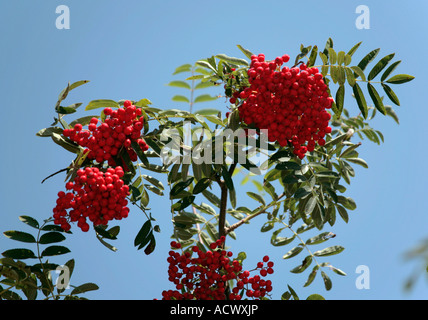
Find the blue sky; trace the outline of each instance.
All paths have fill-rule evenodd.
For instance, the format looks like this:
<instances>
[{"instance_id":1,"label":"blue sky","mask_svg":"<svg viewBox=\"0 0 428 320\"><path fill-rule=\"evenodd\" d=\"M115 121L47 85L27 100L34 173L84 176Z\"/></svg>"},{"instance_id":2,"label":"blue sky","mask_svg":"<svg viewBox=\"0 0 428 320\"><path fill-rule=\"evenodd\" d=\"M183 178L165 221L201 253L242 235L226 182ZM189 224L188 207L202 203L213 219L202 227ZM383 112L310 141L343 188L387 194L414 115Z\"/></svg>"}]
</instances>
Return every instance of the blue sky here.
<instances>
[{"instance_id":1,"label":"blue sky","mask_svg":"<svg viewBox=\"0 0 428 320\"><path fill-rule=\"evenodd\" d=\"M289 283L303 299L311 293L319 293L329 299L427 299L427 283L421 280L408 295L403 292L404 281L416 265L403 260L403 254L428 236L426 225L427 204L424 164L426 157L427 116L426 101L422 93L426 91L424 53L427 49L426 39L428 3L421 1L400 2L396 1L308 1L303 5L295 1L129 1L22 1L0 2L0 23L2 46L0 53L0 86L3 108L0 198L1 231L13 230L31 231L17 219L19 215L29 215L41 220L50 216L57 192L63 188L64 176L58 175L44 183L39 183L48 175L67 166L74 157L47 139L35 137L37 131L51 124L58 93L70 82L87 79L90 83L75 90L67 98L70 103L80 102L84 104L94 99L150 99L157 108L187 108L170 100L180 90L164 85L177 78L171 75L177 66L221 53L243 57L235 45L240 44L254 52L263 52L269 59L284 54L297 55L300 44L324 46L326 40L331 37L337 50L348 50L359 41L364 42L354 56L356 62L372 49L381 48L379 58L395 51L395 60L403 60L396 72L414 75L416 80L395 89L402 105L395 109L400 119L400 126L390 119L378 117L371 125L383 132L386 140L380 147L364 140L359 154L369 163L369 169L356 168L356 175L346 193L356 201L357 209L351 213L348 225L340 221L332 228L325 228L337 234L326 245L341 245L346 248L344 252L327 260L348 274L345 278L329 272L334 288L326 293L319 275L310 288L302 288L308 273L298 276L289 272L301 259L281 260L288 248L273 248L269 243L270 234L258 233L264 219L254 219L250 227L237 230L238 240L230 243L232 252L246 251L248 256L245 267L250 268L267 253L275 261L274 298L278 299ZM83 234L76 228L65 244L73 253L54 259L59 265L73 257L77 262L71 284L76 285L86 282L96 282L101 289L86 296L95 299L147 299L160 298L162 290L169 288L166 259L171 231L169 203L154 195L150 198L152 210L161 228L156 251L148 257L133 247L133 239L146 218L133 208L130 217L120 222L121 232L114 244L120 249L113 253L101 245L91 232ZM67 5L70 9L70 30L60 30L55 27L57 5ZM362 3L370 8L370 30L360 30L354 25L358 15L354 10ZM358 275L355 271L358 265L367 265L370 271L370 289L360 290L354 285ZM0 251L21 245L2 236L0 242ZM219 101L199 106L225 109L227 105ZM82 110L75 115L88 115Z\"/></svg>"}]
</instances>

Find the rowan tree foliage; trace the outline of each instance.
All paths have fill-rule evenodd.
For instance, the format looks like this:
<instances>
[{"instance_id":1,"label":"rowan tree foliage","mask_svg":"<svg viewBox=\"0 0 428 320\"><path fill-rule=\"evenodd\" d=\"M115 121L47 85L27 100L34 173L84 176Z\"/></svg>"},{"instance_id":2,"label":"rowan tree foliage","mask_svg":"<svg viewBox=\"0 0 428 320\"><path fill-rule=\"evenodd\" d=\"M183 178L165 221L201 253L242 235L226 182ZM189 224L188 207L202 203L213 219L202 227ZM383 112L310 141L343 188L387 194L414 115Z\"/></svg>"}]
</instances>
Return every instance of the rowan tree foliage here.
<instances>
[{"instance_id":1,"label":"rowan tree foliage","mask_svg":"<svg viewBox=\"0 0 428 320\"><path fill-rule=\"evenodd\" d=\"M72 157L66 168L52 174L65 174L65 183L57 193L52 212L42 223L27 215L18 218L34 231L4 231L5 237L28 244L29 248L17 248L4 251L0 260L0 299L81 299L84 292L98 289L97 284L87 283L76 287L68 294L53 283L50 274L60 265L48 259L59 259L71 250L60 244L72 232L93 232L95 237L110 250L117 250L110 242L120 236L120 223L125 223L131 207L142 211L147 219L135 237L134 246L148 256L155 250L157 237L171 237L171 250L165 257L171 265L165 275L171 282L171 288L157 288L153 298L177 299L299 299L295 290L288 285L281 297L271 297L273 283L268 278L275 270L274 264L261 252L257 266L245 266L246 252L233 253L228 238L236 239L238 227L243 233L248 223L261 223L260 232L270 234L270 245L283 248L283 259L297 259L296 265L290 273L307 273L307 280L303 286L309 286L317 277L321 277L327 291L332 288L331 272L344 276L344 272L323 259L343 252L344 246L326 244L335 235L331 230L339 218L348 223L349 213L358 207L346 189L355 175L354 165L368 168L368 163L358 155L364 139L379 144L384 140L382 133L370 125L370 120L379 114L390 117L398 123L398 118L391 105L401 105L393 87L411 81L413 77L406 74L393 74L401 61L394 61L394 52L377 59L380 49L370 51L355 62L354 57L361 42L344 52L333 48L333 40L329 38L324 47L301 45L299 54L293 59L286 52L277 57L271 57L237 46L242 58L219 54L176 68L174 76L181 77L168 84L183 91L171 98L175 102L183 102L186 109L162 109L154 107L146 97L116 101L105 99L91 100L84 109L92 114L73 120L73 114L83 103L64 104L69 92L89 82L85 80L69 84L60 93L55 108L54 124L37 132L38 136L48 138L71 153ZM169 199L173 234L163 234L149 203L157 200L153 195ZM238 172L245 174L241 184L251 181L257 186L259 192L238 193ZM194 111L195 104L215 100L219 107ZM74 259L59 263L68 267L71 276L74 266ZM218 89L218 96L206 93L207 88ZM309 237L305 235L308 230L318 230L317 235ZM322 295L312 294L308 299L323 299ZM250 208L248 199L255 200L256 206ZM111 226L112 220L120 220L119 225Z\"/></svg>"}]
</instances>

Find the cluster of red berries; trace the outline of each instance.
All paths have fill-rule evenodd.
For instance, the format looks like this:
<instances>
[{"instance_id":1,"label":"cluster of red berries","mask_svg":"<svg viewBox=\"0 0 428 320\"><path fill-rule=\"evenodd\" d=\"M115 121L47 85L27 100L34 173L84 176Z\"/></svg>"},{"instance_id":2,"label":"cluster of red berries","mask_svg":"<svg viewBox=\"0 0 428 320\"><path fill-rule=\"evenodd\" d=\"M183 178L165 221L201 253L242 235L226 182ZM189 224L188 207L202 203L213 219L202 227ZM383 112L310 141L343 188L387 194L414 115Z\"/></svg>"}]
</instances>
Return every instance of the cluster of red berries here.
<instances>
[{"instance_id":1,"label":"cluster of red berries","mask_svg":"<svg viewBox=\"0 0 428 320\"><path fill-rule=\"evenodd\" d=\"M166 290L162 292L162 300L224 300L227 298L230 300L241 300L244 294L250 298L257 299L267 296L272 290L272 282L261 278L273 273L273 262L269 261L269 257L266 255L253 271L259 271L259 273L250 278L250 271L243 269L240 261L235 259L231 259L233 252L222 249L225 238L223 237L210 245L210 251L204 252L197 246L193 246L191 251L186 251L181 254L173 250L170 251L167 260L169 264L168 273L170 281L175 284L176 290ZM180 243L172 241L170 246L175 249L181 249ZM227 288L229 280L235 281L236 285L232 288Z\"/></svg>"},{"instance_id":2,"label":"cluster of red berries","mask_svg":"<svg viewBox=\"0 0 428 320\"><path fill-rule=\"evenodd\" d=\"M106 107L103 111L106 119L97 127L99 120L95 117L91 119L87 129L83 129L82 124L77 124L71 129L65 129L62 134L81 146L88 149L88 159L95 160L100 163L106 160L111 167L117 165L113 158L119 154L123 146L133 162L137 160L137 155L131 146L132 141L136 141L142 150L146 151L149 147L141 137L141 131L143 128L144 122L142 116L142 110L133 105L131 101L125 100L123 108L119 108L114 110Z\"/></svg>"},{"instance_id":3,"label":"cluster of red berries","mask_svg":"<svg viewBox=\"0 0 428 320\"><path fill-rule=\"evenodd\" d=\"M240 118L248 125L253 124L258 129L268 129L268 141L276 141L282 146L293 145L294 154L302 159L306 153L314 150L316 143L321 146L325 144L325 135L331 132L331 127L329 127L330 113L325 110L330 108L334 100L329 94L328 87L325 83L322 75L316 67L308 67L304 64L290 68L285 66L281 68L283 64L289 61L289 55L284 55L269 62L265 60L264 54L251 56L251 65L247 72L250 86L240 91L236 91L230 99L232 105L242 100L239 106Z\"/></svg>"},{"instance_id":4,"label":"cluster of red berries","mask_svg":"<svg viewBox=\"0 0 428 320\"><path fill-rule=\"evenodd\" d=\"M121 178L124 174L123 168L119 166L115 168L108 168L105 172L95 167L88 167L78 170L75 179L66 183L66 188L67 192L62 191L58 192L58 198L55 206L53 210L54 223L61 226L67 232L70 228L70 222L77 222L78 227L85 232L89 230L89 226L87 219L95 225L106 225L108 221L115 219L119 220L128 216L129 210L127 206L128 202L125 197L129 195L129 187L125 184Z\"/></svg>"}]
</instances>

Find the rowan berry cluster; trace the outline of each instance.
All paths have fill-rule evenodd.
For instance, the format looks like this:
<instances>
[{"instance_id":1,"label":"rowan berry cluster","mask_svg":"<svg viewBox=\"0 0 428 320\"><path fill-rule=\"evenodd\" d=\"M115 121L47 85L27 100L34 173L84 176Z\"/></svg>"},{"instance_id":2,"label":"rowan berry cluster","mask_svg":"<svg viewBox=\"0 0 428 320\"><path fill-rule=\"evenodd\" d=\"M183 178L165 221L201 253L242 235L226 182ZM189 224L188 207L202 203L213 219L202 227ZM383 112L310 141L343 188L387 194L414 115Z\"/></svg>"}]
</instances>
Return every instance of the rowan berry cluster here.
<instances>
[{"instance_id":1,"label":"rowan berry cluster","mask_svg":"<svg viewBox=\"0 0 428 320\"><path fill-rule=\"evenodd\" d=\"M332 132L329 123L331 116L327 109L331 108L334 99L330 97L328 87L325 83L322 75L316 67L307 67L304 63L290 68L286 66L280 67L289 60L289 55L284 55L269 62L265 60L265 54L251 56L251 64L247 72L250 86L240 91L236 91L230 99L232 104L242 101L238 108L241 119L248 125L253 124L258 129L268 129L268 141L276 141L282 146L292 145L295 155L302 159L308 151L312 152L317 144L321 146L325 144L325 134Z\"/></svg>"},{"instance_id":2,"label":"rowan berry cluster","mask_svg":"<svg viewBox=\"0 0 428 320\"><path fill-rule=\"evenodd\" d=\"M125 100L123 108L119 108L114 110L106 107L103 111L106 118L98 127L99 120L95 117L91 119L87 129L83 129L82 124L78 123L71 129L65 129L62 134L81 146L88 149L88 159L95 160L99 163L107 161L110 166L114 166L118 165L113 158L119 154L123 147L129 155L132 161L137 161L137 155L131 146L132 141L136 141L141 149L145 152L149 147L141 137L141 131L143 128L144 122L142 116L142 110L133 105L131 101Z\"/></svg>"},{"instance_id":3,"label":"rowan berry cluster","mask_svg":"<svg viewBox=\"0 0 428 320\"><path fill-rule=\"evenodd\" d=\"M244 293L248 298L259 299L269 294L272 290L272 282L261 278L273 273L273 262L269 261L269 257L266 255L253 271L257 271L260 273L250 277L250 271L243 269L240 261L232 258L233 252L222 249L225 238L223 237L210 245L211 250L204 252L197 246L193 246L190 251L186 251L181 254L173 250L170 251L167 260L169 264L168 273L169 279L175 286L177 290L166 290L162 292L162 300L224 300L227 298L231 300L242 300ZM181 249L181 244L174 241L170 243L173 249ZM232 288L228 288L228 284L231 279L236 285Z\"/></svg>"},{"instance_id":4,"label":"rowan berry cluster","mask_svg":"<svg viewBox=\"0 0 428 320\"><path fill-rule=\"evenodd\" d=\"M67 232L71 227L70 222L77 222L78 227L85 232L89 230L89 225L87 219L95 225L105 225L111 220L115 219L119 220L128 216L129 210L127 206L128 202L125 197L129 195L129 187L125 184L121 178L124 174L123 169L119 166L115 168L108 168L105 172L95 167L88 167L78 170L75 179L66 183L66 192L62 191L58 192L58 198L55 206L53 210L54 223L61 226Z\"/></svg>"}]
</instances>

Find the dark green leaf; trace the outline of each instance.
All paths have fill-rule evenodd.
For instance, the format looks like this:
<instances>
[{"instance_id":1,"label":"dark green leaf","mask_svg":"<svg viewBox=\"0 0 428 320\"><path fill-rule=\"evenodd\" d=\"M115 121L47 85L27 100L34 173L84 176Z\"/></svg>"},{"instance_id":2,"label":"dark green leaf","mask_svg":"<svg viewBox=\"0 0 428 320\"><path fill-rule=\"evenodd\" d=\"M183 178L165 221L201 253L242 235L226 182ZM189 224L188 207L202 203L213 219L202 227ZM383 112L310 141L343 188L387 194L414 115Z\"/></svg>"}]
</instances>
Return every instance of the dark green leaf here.
<instances>
[{"instance_id":1,"label":"dark green leaf","mask_svg":"<svg viewBox=\"0 0 428 320\"><path fill-rule=\"evenodd\" d=\"M227 166L223 165L222 168L222 175L224 179L226 185L229 190L234 190L234 186L233 181L229 173Z\"/></svg>"},{"instance_id":2,"label":"dark green leaf","mask_svg":"<svg viewBox=\"0 0 428 320\"><path fill-rule=\"evenodd\" d=\"M76 119L69 123L70 127L73 127L78 123L82 124L82 126L88 125L90 122L92 118L99 118L99 116L93 115L89 115L91 116L86 116Z\"/></svg>"},{"instance_id":3,"label":"dark green leaf","mask_svg":"<svg viewBox=\"0 0 428 320\"><path fill-rule=\"evenodd\" d=\"M340 115L343 109L344 103L345 88L344 85L340 85L336 93L336 100L335 102L338 109L338 110L337 114Z\"/></svg>"},{"instance_id":4,"label":"dark green leaf","mask_svg":"<svg viewBox=\"0 0 428 320\"><path fill-rule=\"evenodd\" d=\"M373 68L370 72L367 79L370 81L371 80L375 78L386 66L389 62L395 55L393 52L392 54L390 54L381 59Z\"/></svg>"},{"instance_id":5,"label":"dark green leaf","mask_svg":"<svg viewBox=\"0 0 428 320\"><path fill-rule=\"evenodd\" d=\"M391 88L387 85L383 83L381 84L385 92L390 100L395 104L399 106L400 104L400 102L397 96Z\"/></svg>"},{"instance_id":6,"label":"dark green leaf","mask_svg":"<svg viewBox=\"0 0 428 320\"><path fill-rule=\"evenodd\" d=\"M360 158L346 158L347 161L360 165L365 168L368 168L368 165L366 161Z\"/></svg>"},{"instance_id":7,"label":"dark green leaf","mask_svg":"<svg viewBox=\"0 0 428 320\"><path fill-rule=\"evenodd\" d=\"M277 164L275 168L278 170L299 170L301 169L301 165L297 163L292 161L287 161L289 162L281 162Z\"/></svg>"},{"instance_id":8,"label":"dark green leaf","mask_svg":"<svg viewBox=\"0 0 428 320\"><path fill-rule=\"evenodd\" d=\"M266 205L266 204L262 196L256 193L252 192L248 191L250 192L247 192L247 195L253 199L259 202L264 205Z\"/></svg>"},{"instance_id":9,"label":"dark green leaf","mask_svg":"<svg viewBox=\"0 0 428 320\"><path fill-rule=\"evenodd\" d=\"M380 48L379 48L370 52L362 59L358 65L359 68L364 71L366 67L369 63L375 59L380 50Z\"/></svg>"},{"instance_id":10,"label":"dark green leaf","mask_svg":"<svg viewBox=\"0 0 428 320\"><path fill-rule=\"evenodd\" d=\"M238 58L232 57L230 57L224 54L219 54L215 56L221 60L223 60L227 62L235 65L244 66L249 66L249 64L246 60Z\"/></svg>"},{"instance_id":11,"label":"dark green leaf","mask_svg":"<svg viewBox=\"0 0 428 320\"><path fill-rule=\"evenodd\" d=\"M45 233L40 237L39 242L41 244L47 244L64 241L66 239L64 235L62 233L51 231L53 232L49 232Z\"/></svg>"},{"instance_id":12,"label":"dark green leaf","mask_svg":"<svg viewBox=\"0 0 428 320\"><path fill-rule=\"evenodd\" d=\"M192 204L195 198L195 196L186 196L184 197L173 205L172 208L174 211L178 211L183 210L187 207Z\"/></svg>"},{"instance_id":13,"label":"dark green leaf","mask_svg":"<svg viewBox=\"0 0 428 320\"><path fill-rule=\"evenodd\" d=\"M151 176L144 174L143 173L142 177L149 182L155 186L159 189L164 190L164 187L162 183L157 179Z\"/></svg>"},{"instance_id":14,"label":"dark green leaf","mask_svg":"<svg viewBox=\"0 0 428 320\"><path fill-rule=\"evenodd\" d=\"M288 259L293 257L300 253L303 249L303 247L301 246L297 246L293 248L289 251L283 256L283 259Z\"/></svg>"},{"instance_id":15,"label":"dark green leaf","mask_svg":"<svg viewBox=\"0 0 428 320\"><path fill-rule=\"evenodd\" d=\"M311 214L315 208L315 207L317 203L317 198L314 196L313 196L309 198L305 206L305 214Z\"/></svg>"},{"instance_id":16,"label":"dark green leaf","mask_svg":"<svg viewBox=\"0 0 428 320\"><path fill-rule=\"evenodd\" d=\"M150 242L144 250L144 253L147 255L151 254L155 249L156 245L156 243L155 238L153 234L151 234L150 238Z\"/></svg>"},{"instance_id":17,"label":"dark green leaf","mask_svg":"<svg viewBox=\"0 0 428 320\"><path fill-rule=\"evenodd\" d=\"M274 232L271 238L271 244L274 246L281 246L286 245L290 243L294 240L296 236L294 235L290 237L277 237L278 231L281 231L281 229Z\"/></svg>"},{"instance_id":18,"label":"dark green leaf","mask_svg":"<svg viewBox=\"0 0 428 320\"><path fill-rule=\"evenodd\" d=\"M29 216L27 216L24 215L19 217L19 219L24 223L32 227L37 229L39 228L39 224L37 220Z\"/></svg>"},{"instance_id":19,"label":"dark green leaf","mask_svg":"<svg viewBox=\"0 0 428 320\"><path fill-rule=\"evenodd\" d=\"M202 193L211 203L218 207L220 207L220 199L214 194L206 189L202 192Z\"/></svg>"},{"instance_id":20,"label":"dark green leaf","mask_svg":"<svg viewBox=\"0 0 428 320\"><path fill-rule=\"evenodd\" d=\"M42 129L36 133L37 136L42 137L48 137L52 136L52 133L62 134L63 130L62 128L58 127L48 127L50 128L46 128Z\"/></svg>"},{"instance_id":21,"label":"dark green leaf","mask_svg":"<svg viewBox=\"0 0 428 320\"><path fill-rule=\"evenodd\" d=\"M321 274L324 282L325 288L328 292L332 287L332 283L331 280L328 276L324 271L321 271Z\"/></svg>"},{"instance_id":22,"label":"dark green leaf","mask_svg":"<svg viewBox=\"0 0 428 320\"><path fill-rule=\"evenodd\" d=\"M278 198L278 196L273 185L268 181L266 179L263 184L263 189L271 196L273 200L277 200Z\"/></svg>"},{"instance_id":23,"label":"dark green leaf","mask_svg":"<svg viewBox=\"0 0 428 320\"><path fill-rule=\"evenodd\" d=\"M217 71L215 67L210 63L208 61L202 60L200 60L196 62L197 65L207 68L211 70L215 73L217 73Z\"/></svg>"},{"instance_id":24,"label":"dark green leaf","mask_svg":"<svg viewBox=\"0 0 428 320\"><path fill-rule=\"evenodd\" d=\"M60 135L56 133L53 132L51 136L52 139L55 143L64 148L64 149L73 153L79 154L81 150L81 148L71 142Z\"/></svg>"},{"instance_id":25,"label":"dark green leaf","mask_svg":"<svg viewBox=\"0 0 428 320\"><path fill-rule=\"evenodd\" d=\"M185 190L194 180L194 179L195 178L191 177L185 181L182 181L175 184L170 193L171 197L173 197L177 195L181 192Z\"/></svg>"},{"instance_id":26,"label":"dark green leaf","mask_svg":"<svg viewBox=\"0 0 428 320\"><path fill-rule=\"evenodd\" d=\"M349 216L346 209L342 206L341 205L337 205L337 209L339 213L343 220L347 223L349 220Z\"/></svg>"},{"instance_id":27,"label":"dark green leaf","mask_svg":"<svg viewBox=\"0 0 428 320\"><path fill-rule=\"evenodd\" d=\"M351 56L352 56L359 47L360 46L362 42L359 42L350 49L347 54Z\"/></svg>"},{"instance_id":28,"label":"dark green leaf","mask_svg":"<svg viewBox=\"0 0 428 320\"><path fill-rule=\"evenodd\" d=\"M307 256L306 256L304 260L303 259L302 264L296 267L291 270L290 271L290 272L295 273L301 273L307 269L311 264L313 259L311 255Z\"/></svg>"},{"instance_id":29,"label":"dark green leaf","mask_svg":"<svg viewBox=\"0 0 428 320\"><path fill-rule=\"evenodd\" d=\"M132 140L131 145L133 149L137 155L138 157L145 166L149 165L149 162L146 156L141 148L137 142L138 141Z\"/></svg>"},{"instance_id":30,"label":"dark green leaf","mask_svg":"<svg viewBox=\"0 0 428 320\"><path fill-rule=\"evenodd\" d=\"M236 197L236 193L235 189L229 189L229 198L232 208L236 208L236 201L237 201Z\"/></svg>"},{"instance_id":31,"label":"dark green leaf","mask_svg":"<svg viewBox=\"0 0 428 320\"><path fill-rule=\"evenodd\" d=\"M377 91L373 85L369 83L367 83L368 91L371 98L377 110L381 112L384 116L386 113L386 111L383 103L382 100Z\"/></svg>"},{"instance_id":32,"label":"dark green leaf","mask_svg":"<svg viewBox=\"0 0 428 320\"><path fill-rule=\"evenodd\" d=\"M252 52L244 48L240 45L237 45L237 46L245 55L248 59L251 59L251 57L253 54Z\"/></svg>"},{"instance_id":33,"label":"dark green leaf","mask_svg":"<svg viewBox=\"0 0 428 320\"><path fill-rule=\"evenodd\" d=\"M347 80L349 84L351 87L355 85L356 81L354 74L351 68L347 67L345 67L345 71Z\"/></svg>"},{"instance_id":34,"label":"dark green leaf","mask_svg":"<svg viewBox=\"0 0 428 320\"><path fill-rule=\"evenodd\" d=\"M35 243L36 241L36 240L33 235L30 234L25 232L12 230L10 231L5 231L4 234L7 237L13 240L30 243Z\"/></svg>"},{"instance_id":35,"label":"dark green leaf","mask_svg":"<svg viewBox=\"0 0 428 320\"><path fill-rule=\"evenodd\" d=\"M312 49L311 54L307 63L307 67L311 67L315 64L318 53L318 47L315 45Z\"/></svg>"},{"instance_id":36,"label":"dark green leaf","mask_svg":"<svg viewBox=\"0 0 428 320\"><path fill-rule=\"evenodd\" d=\"M363 93L361 89L358 84L356 84L352 87L353 89L354 95L357 101L358 106L365 120L366 118L367 120L368 110L368 109L366 101Z\"/></svg>"},{"instance_id":37,"label":"dark green leaf","mask_svg":"<svg viewBox=\"0 0 428 320\"><path fill-rule=\"evenodd\" d=\"M106 226L98 225L94 227L95 231L102 237L111 240L115 240L117 239L116 235L112 234L104 228Z\"/></svg>"},{"instance_id":38,"label":"dark green leaf","mask_svg":"<svg viewBox=\"0 0 428 320\"><path fill-rule=\"evenodd\" d=\"M327 57L329 53L328 49L329 51L329 48L333 48L333 40L330 38L329 38L326 43L323 53L324 53Z\"/></svg>"},{"instance_id":39,"label":"dark green leaf","mask_svg":"<svg viewBox=\"0 0 428 320\"><path fill-rule=\"evenodd\" d=\"M381 78L381 82L383 82L396 68L401 62L401 60L399 61L397 61L392 64L386 69Z\"/></svg>"},{"instance_id":40,"label":"dark green leaf","mask_svg":"<svg viewBox=\"0 0 428 320\"><path fill-rule=\"evenodd\" d=\"M138 246L142 244L143 244L143 246L148 243L150 237L149 237L152 231L152 227L151 222L150 220L147 220L143 225L140 230L136 236L134 240L134 246Z\"/></svg>"},{"instance_id":41,"label":"dark green leaf","mask_svg":"<svg viewBox=\"0 0 428 320\"><path fill-rule=\"evenodd\" d=\"M328 141L324 146L324 147L329 148L327 147L333 146L340 143L346 138L347 134L345 133L344 133Z\"/></svg>"},{"instance_id":42,"label":"dark green leaf","mask_svg":"<svg viewBox=\"0 0 428 320\"><path fill-rule=\"evenodd\" d=\"M24 259L33 258L37 258L34 253L34 252L28 249L20 248L16 248L18 249L13 249L7 250L2 253L3 256L7 258L18 259Z\"/></svg>"},{"instance_id":43,"label":"dark green leaf","mask_svg":"<svg viewBox=\"0 0 428 320\"><path fill-rule=\"evenodd\" d=\"M110 250L111 250L115 252L117 251L117 248L112 245L108 243L100 237L96 237L101 243L102 244Z\"/></svg>"},{"instance_id":44,"label":"dark green leaf","mask_svg":"<svg viewBox=\"0 0 428 320\"><path fill-rule=\"evenodd\" d=\"M81 104L82 103L77 103L72 105L64 107L62 106L58 106L55 111L60 114L65 114L63 115L75 113L77 110L77 109Z\"/></svg>"},{"instance_id":45,"label":"dark green leaf","mask_svg":"<svg viewBox=\"0 0 428 320\"><path fill-rule=\"evenodd\" d=\"M308 296L306 300L324 300L326 299L322 296L318 294L310 294L312 295Z\"/></svg>"},{"instance_id":46,"label":"dark green leaf","mask_svg":"<svg viewBox=\"0 0 428 320\"><path fill-rule=\"evenodd\" d=\"M390 78L386 81L387 83L396 84L400 84L408 82L414 79L415 77L410 75L404 74L399 74Z\"/></svg>"},{"instance_id":47,"label":"dark green leaf","mask_svg":"<svg viewBox=\"0 0 428 320\"><path fill-rule=\"evenodd\" d=\"M76 287L71 291L70 295L75 295L87 292L89 291L98 290L99 288L96 284L92 283L87 283L80 285Z\"/></svg>"},{"instance_id":48,"label":"dark green leaf","mask_svg":"<svg viewBox=\"0 0 428 320\"><path fill-rule=\"evenodd\" d=\"M342 276L346 276L346 273L340 269L336 268L337 267L330 266L329 268L335 273Z\"/></svg>"},{"instance_id":49,"label":"dark green leaf","mask_svg":"<svg viewBox=\"0 0 428 320\"><path fill-rule=\"evenodd\" d=\"M389 106L385 106L387 113L388 116L392 117L397 124L399 124L399 119L397 115L393 109Z\"/></svg>"},{"instance_id":50,"label":"dark green leaf","mask_svg":"<svg viewBox=\"0 0 428 320\"><path fill-rule=\"evenodd\" d=\"M300 187L302 188L297 189L294 195L294 198L299 199L299 198L303 198L310 194L312 192L310 187L306 186L304 187Z\"/></svg>"},{"instance_id":51,"label":"dark green leaf","mask_svg":"<svg viewBox=\"0 0 428 320\"><path fill-rule=\"evenodd\" d=\"M58 246L54 245L45 249L41 254L42 257L47 256L53 256L65 254L71 252L68 248L63 246Z\"/></svg>"},{"instance_id":52,"label":"dark green leaf","mask_svg":"<svg viewBox=\"0 0 428 320\"><path fill-rule=\"evenodd\" d=\"M305 244L308 245L314 245L322 243L326 241L331 238L336 237L334 236L336 235L331 232L324 232L311 238L307 240Z\"/></svg>"},{"instance_id":53,"label":"dark green leaf","mask_svg":"<svg viewBox=\"0 0 428 320\"><path fill-rule=\"evenodd\" d=\"M200 193L209 187L211 183L211 180L208 178L203 178L197 182L193 189L193 194L197 194Z\"/></svg>"},{"instance_id":54,"label":"dark green leaf","mask_svg":"<svg viewBox=\"0 0 428 320\"><path fill-rule=\"evenodd\" d=\"M358 77L356 76L361 77L362 80L365 81L366 81L366 78L363 71L360 67L356 66L351 66L350 68L355 72L354 79L355 79Z\"/></svg>"},{"instance_id":55,"label":"dark green leaf","mask_svg":"<svg viewBox=\"0 0 428 320\"><path fill-rule=\"evenodd\" d=\"M332 246L321 250L319 250L313 253L316 256L320 257L329 256L341 253L344 249L344 247L337 245L336 246Z\"/></svg>"},{"instance_id":56,"label":"dark green leaf","mask_svg":"<svg viewBox=\"0 0 428 320\"><path fill-rule=\"evenodd\" d=\"M322 229L324 222L324 210L317 201L314 209L311 213L311 216L315 226L320 230Z\"/></svg>"}]
</instances>

